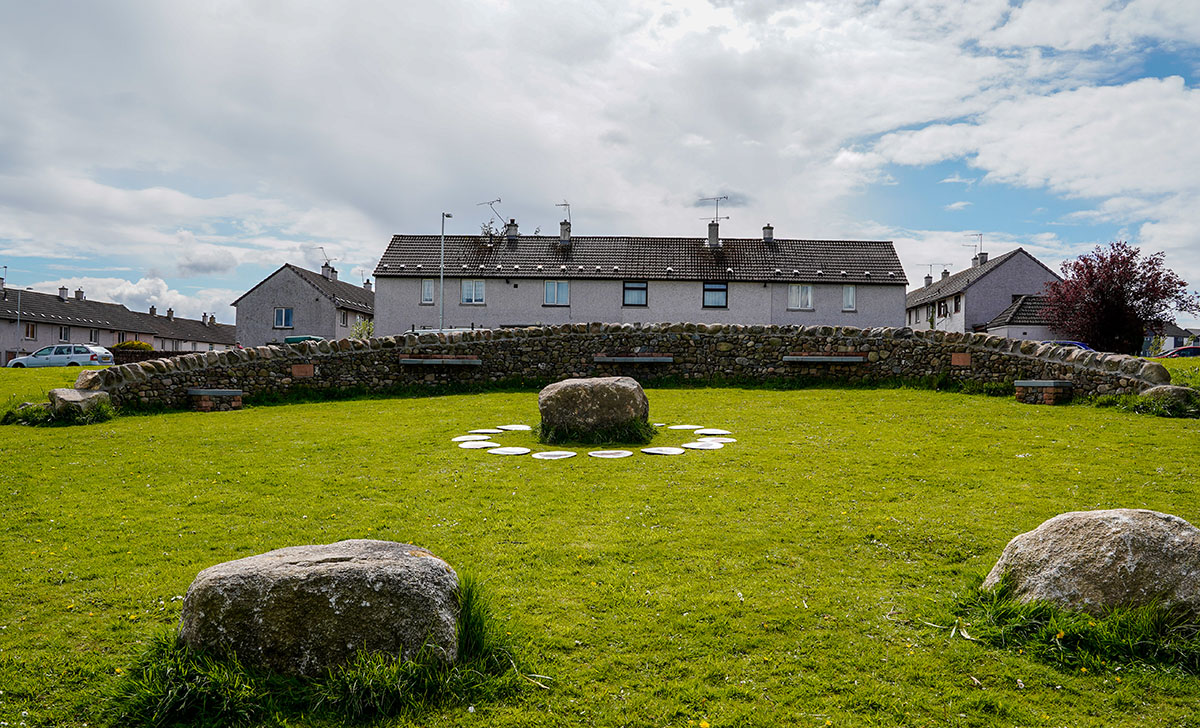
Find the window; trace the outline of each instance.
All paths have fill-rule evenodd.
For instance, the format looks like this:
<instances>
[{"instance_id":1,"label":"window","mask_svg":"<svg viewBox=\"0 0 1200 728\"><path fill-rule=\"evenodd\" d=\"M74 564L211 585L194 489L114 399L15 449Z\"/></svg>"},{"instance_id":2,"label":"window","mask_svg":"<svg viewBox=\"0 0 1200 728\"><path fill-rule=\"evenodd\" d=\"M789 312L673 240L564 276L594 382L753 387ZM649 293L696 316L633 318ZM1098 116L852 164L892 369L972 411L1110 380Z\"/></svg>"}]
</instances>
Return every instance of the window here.
<instances>
[{"instance_id":1,"label":"window","mask_svg":"<svg viewBox=\"0 0 1200 728\"><path fill-rule=\"evenodd\" d=\"M348 319L348 311L342 310L340 313L340 325L344 327L349 326Z\"/></svg>"},{"instance_id":2,"label":"window","mask_svg":"<svg viewBox=\"0 0 1200 728\"><path fill-rule=\"evenodd\" d=\"M947 300L941 300L937 302L937 315L940 317L944 317L948 315L948 304Z\"/></svg>"},{"instance_id":3,"label":"window","mask_svg":"<svg viewBox=\"0 0 1200 728\"><path fill-rule=\"evenodd\" d=\"M90 329L88 341L93 344L99 344L99 333L98 329Z\"/></svg>"},{"instance_id":4,"label":"window","mask_svg":"<svg viewBox=\"0 0 1200 728\"><path fill-rule=\"evenodd\" d=\"M56 347L55 346L54 355L71 355L73 347L69 346L60 346Z\"/></svg>"},{"instance_id":5,"label":"window","mask_svg":"<svg viewBox=\"0 0 1200 728\"><path fill-rule=\"evenodd\" d=\"M856 311L856 286L852 284L843 286L843 296L842 311Z\"/></svg>"},{"instance_id":6,"label":"window","mask_svg":"<svg viewBox=\"0 0 1200 728\"><path fill-rule=\"evenodd\" d=\"M703 308L726 308L728 296L728 284L723 282L705 282L703 285Z\"/></svg>"},{"instance_id":7,"label":"window","mask_svg":"<svg viewBox=\"0 0 1200 728\"><path fill-rule=\"evenodd\" d=\"M429 305L434 303L434 297L436 280L434 279L429 278L421 280L421 292L420 303Z\"/></svg>"},{"instance_id":8,"label":"window","mask_svg":"<svg viewBox=\"0 0 1200 728\"><path fill-rule=\"evenodd\" d=\"M36 324L32 323L26 323L24 327L24 338L30 340L37 338Z\"/></svg>"},{"instance_id":9,"label":"window","mask_svg":"<svg viewBox=\"0 0 1200 728\"><path fill-rule=\"evenodd\" d=\"M789 284L788 291L788 309L805 309L810 310L814 308L813 303L813 286L804 284Z\"/></svg>"},{"instance_id":10,"label":"window","mask_svg":"<svg viewBox=\"0 0 1200 728\"><path fill-rule=\"evenodd\" d=\"M274 328L293 328L293 308L276 307L274 310Z\"/></svg>"},{"instance_id":11,"label":"window","mask_svg":"<svg viewBox=\"0 0 1200 728\"><path fill-rule=\"evenodd\" d=\"M214 344L210 343L209 345L208 343L208 349L209 351L213 351L215 349Z\"/></svg>"},{"instance_id":12,"label":"window","mask_svg":"<svg viewBox=\"0 0 1200 728\"><path fill-rule=\"evenodd\" d=\"M544 287L544 305L551 306L569 306L569 281L562 281L546 280Z\"/></svg>"},{"instance_id":13,"label":"window","mask_svg":"<svg viewBox=\"0 0 1200 728\"><path fill-rule=\"evenodd\" d=\"M196 351L198 350L198 346L197 342L193 341L192 343L191 341L191 347L192 351Z\"/></svg>"},{"instance_id":14,"label":"window","mask_svg":"<svg viewBox=\"0 0 1200 728\"><path fill-rule=\"evenodd\" d=\"M179 351L180 349L181 341L177 340L173 340L172 343L172 350L175 351Z\"/></svg>"},{"instance_id":15,"label":"window","mask_svg":"<svg viewBox=\"0 0 1200 728\"><path fill-rule=\"evenodd\" d=\"M926 309L926 321L933 318L934 309L933 304L927 304Z\"/></svg>"},{"instance_id":16,"label":"window","mask_svg":"<svg viewBox=\"0 0 1200 728\"><path fill-rule=\"evenodd\" d=\"M645 281L625 281L623 285L623 305L627 306L644 307L648 305L648 283Z\"/></svg>"},{"instance_id":17,"label":"window","mask_svg":"<svg viewBox=\"0 0 1200 728\"><path fill-rule=\"evenodd\" d=\"M32 356L49 356L54 354L55 347L45 347L33 353Z\"/></svg>"},{"instance_id":18,"label":"window","mask_svg":"<svg viewBox=\"0 0 1200 728\"><path fill-rule=\"evenodd\" d=\"M58 328L59 336L58 340L66 342L70 341L70 326L59 326Z\"/></svg>"},{"instance_id":19,"label":"window","mask_svg":"<svg viewBox=\"0 0 1200 728\"><path fill-rule=\"evenodd\" d=\"M954 312L957 313L961 312L961 300L962 298L960 294L954 296Z\"/></svg>"},{"instance_id":20,"label":"window","mask_svg":"<svg viewBox=\"0 0 1200 728\"><path fill-rule=\"evenodd\" d=\"M91 353L86 347L78 345L74 345L72 349L73 354L81 355L87 355Z\"/></svg>"},{"instance_id":21,"label":"window","mask_svg":"<svg viewBox=\"0 0 1200 728\"><path fill-rule=\"evenodd\" d=\"M485 281L480 279L465 279L461 281L461 304L480 305L485 304Z\"/></svg>"}]
</instances>

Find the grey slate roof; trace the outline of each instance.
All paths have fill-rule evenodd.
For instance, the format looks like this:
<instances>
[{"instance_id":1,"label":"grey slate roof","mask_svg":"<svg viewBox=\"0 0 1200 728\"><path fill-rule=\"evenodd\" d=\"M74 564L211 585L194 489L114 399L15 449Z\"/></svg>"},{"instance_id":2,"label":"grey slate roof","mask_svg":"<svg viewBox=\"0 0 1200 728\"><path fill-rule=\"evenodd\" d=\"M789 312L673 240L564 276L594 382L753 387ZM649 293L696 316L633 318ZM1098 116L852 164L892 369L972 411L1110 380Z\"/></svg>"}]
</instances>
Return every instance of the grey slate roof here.
<instances>
[{"instance_id":1,"label":"grey slate roof","mask_svg":"<svg viewBox=\"0 0 1200 728\"><path fill-rule=\"evenodd\" d=\"M1025 255L1036 262L1053 275L1058 275L1020 247L983 263L964 270L910 292L906 296L906 309L941 299L964 291L974 283L1004 263L1018 255Z\"/></svg>"},{"instance_id":2,"label":"grey slate roof","mask_svg":"<svg viewBox=\"0 0 1200 728\"><path fill-rule=\"evenodd\" d=\"M1031 295L1022 295L985 325L987 329L1003 326L1046 326L1050 323L1046 317L1045 311L1047 300L1045 296Z\"/></svg>"},{"instance_id":3,"label":"grey slate roof","mask_svg":"<svg viewBox=\"0 0 1200 728\"><path fill-rule=\"evenodd\" d=\"M236 342L236 329L235 325L215 323L208 325L199 320L174 317L170 319L162 315L152 315L148 313L133 313L145 322L146 326L159 338L203 342L233 346Z\"/></svg>"},{"instance_id":4,"label":"grey slate roof","mask_svg":"<svg viewBox=\"0 0 1200 728\"><path fill-rule=\"evenodd\" d=\"M19 318L33 322L142 333L152 333L153 329L135 313L119 304L87 300L79 300L72 297L62 300L58 295L22 290L20 294L21 311ZM13 288L6 288L0 298L0 319L13 320L17 318L18 291Z\"/></svg>"},{"instance_id":5,"label":"grey slate roof","mask_svg":"<svg viewBox=\"0 0 1200 728\"><path fill-rule=\"evenodd\" d=\"M318 273L290 264L285 264L265 278L236 300L231 305L236 306L245 296L282 271L288 270L296 274L315 288L324 296L334 302L336 307L354 310L374 315L374 292L347 282L330 280Z\"/></svg>"},{"instance_id":6,"label":"grey slate roof","mask_svg":"<svg viewBox=\"0 0 1200 728\"><path fill-rule=\"evenodd\" d=\"M520 236L510 243L503 235L493 238L490 247L481 236L446 236L445 274L450 276L480 278L537 278L602 279L827 282L864 283L907 285L907 279L891 241L834 241L779 239L768 242L758 238L722 238L722 248L713 252L706 248L707 238L676 238L573 236L569 247L560 249L558 236ZM439 272L439 235L395 235L374 271L376 277L436 277Z\"/></svg>"}]
</instances>

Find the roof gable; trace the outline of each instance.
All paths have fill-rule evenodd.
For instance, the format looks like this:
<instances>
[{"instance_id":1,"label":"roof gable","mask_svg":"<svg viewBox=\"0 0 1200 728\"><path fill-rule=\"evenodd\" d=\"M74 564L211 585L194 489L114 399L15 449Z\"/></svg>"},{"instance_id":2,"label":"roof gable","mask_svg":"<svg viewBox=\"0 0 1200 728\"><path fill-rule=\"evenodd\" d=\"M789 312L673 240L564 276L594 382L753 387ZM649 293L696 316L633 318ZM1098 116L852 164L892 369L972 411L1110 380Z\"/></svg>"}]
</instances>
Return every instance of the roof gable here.
<instances>
[{"instance_id":1,"label":"roof gable","mask_svg":"<svg viewBox=\"0 0 1200 728\"><path fill-rule=\"evenodd\" d=\"M286 271L301 278L338 307L351 309L371 314L374 314L374 292L346 282L329 280L320 274L289 263L286 263L230 304L235 307L246 297L280 274Z\"/></svg>"},{"instance_id":2,"label":"roof gable","mask_svg":"<svg viewBox=\"0 0 1200 728\"><path fill-rule=\"evenodd\" d=\"M1049 326L1050 322L1047 316L1047 297L1038 295L1020 295L1011 304L986 324L986 328L990 329L1003 326Z\"/></svg>"},{"instance_id":3,"label":"roof gable","mask_svg":"<svg viewBox=\"0 0 1200 728\"><path fill-rule=\"evenodd\" d=\"M1055 277L1060 277L1038 259L1022 249L1018 248L979 265L968 268L910 292L906 296L906 307L913 307L963 292L976 282L1019 255L1029 258Z\"/></svg>"}]
</instances>

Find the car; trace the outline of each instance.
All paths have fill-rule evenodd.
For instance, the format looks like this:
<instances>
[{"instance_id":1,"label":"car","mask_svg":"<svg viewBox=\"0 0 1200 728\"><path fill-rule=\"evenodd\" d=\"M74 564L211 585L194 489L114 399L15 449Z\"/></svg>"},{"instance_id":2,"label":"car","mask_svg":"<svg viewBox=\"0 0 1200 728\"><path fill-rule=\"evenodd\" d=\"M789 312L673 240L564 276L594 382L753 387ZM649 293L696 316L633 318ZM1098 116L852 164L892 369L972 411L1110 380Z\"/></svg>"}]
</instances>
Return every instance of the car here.
<instances>
[{"instance_id":1,"label":"car","mask_svg":"<svg viewBox=\"0 0 1200 728\"><path fill-rule=\"evenodd\" d=\"M1094 350L1089 346L1081 342L1066 340L1049 340L1040 342L1043 344L1052 344L1060 346L1077 348L1088 351Z\"/></svg>"},{"instance_id":2,"label":"car","mask_svg":"<svg viewBox=\"0 0 1200 728\"><path fill-rule=\"evenodd\" d=\"M1159 357L1164 358L1196 357L1200 357L1200 346L1193 345L1191 346L1185 346L1176 348L1159 355Z\"/></svg>"},{"instance_id":3,"label":"car","mask_svg":"<svg viewBox=\"0 0 1200 728\"><path fill-rule=\"evenodd\" d=\"M8 362L7 366L13 368L61 366L93 366L113 364L113 355L105 348L93 345L73 344L61 344L44 347L29 355L15 358Z\"/></svg>"}]
</instances>

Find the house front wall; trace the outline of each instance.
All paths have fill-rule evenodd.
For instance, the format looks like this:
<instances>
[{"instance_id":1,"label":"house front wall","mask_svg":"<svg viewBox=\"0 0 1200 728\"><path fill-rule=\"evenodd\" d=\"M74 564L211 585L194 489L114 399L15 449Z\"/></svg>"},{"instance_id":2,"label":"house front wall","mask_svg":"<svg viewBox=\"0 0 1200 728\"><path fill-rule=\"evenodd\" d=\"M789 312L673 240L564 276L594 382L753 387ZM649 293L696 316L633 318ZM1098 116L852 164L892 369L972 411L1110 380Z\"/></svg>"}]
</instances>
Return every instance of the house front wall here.
<instances>
[{"instance_id":1,"label":"house front wall","mask_svg":"<svg viewBox=\"0 0 1200 728\"><path fill-rule=\"evenodd\" d=\"M244 346L257 346L283 342L287 336L311 335L329 339L338 337L337 316L334 304L310 284L286 268L278 271L242 297L235 305L237 341ZM275 328L275 308L291 308L293 313L291 328Z\"/></svg>"},{"instance_id":2,"label":"house front wall","mask_svg":"<svg viewBox=\"0 0 1200 728\"><path fill-rule=\"evenodd\" d=\"M13 358L30 354L42 347L61 343L94 344L108 348L118 343L122 332L110 329L87 326L67 326L67 339L63 339L60 329L63 325L36 320L22 319L19 326L15 319L0 321L0 365L5 365ZM153 336L147 333L125 332L125 340L152 340ZM35 336L31 339L24 336L27 325L33 323L35 328ZM92 341L92 331L96 331L96 341Z\"/></svg>"},{"instance_id":3,"label":"house front wall","mask_svg":"<svg viewBox=\"0 0 1200 728\"><path fill-rule=\"evenodd\" d=\"M1048 326L1037 325L1013 325L988 328L987 334L1013 339L1034 340L1039 341L1056 340L1057 338Z\"/></svg>"},{"instance_id":4,"label":"house front wall","mask_svg":"<svg viewBox=\"0 0 1200 728\"><path fill-rule=\"evenodd\" d=\"M967 301L970 291L968 290L917 306L906 310L906 324L915 330L925 330L932 329L942 331L963 333L969 330L966 321ZM939 302L944 302L945 315L939 315ZM956 311L955 300L958 296L958 306Z\"/></svg>"},{"instance_id":5,"label":"house front wall","mask_svg":"<svg viewBox=\"0 0 1200 728\"><path fill-rule=\"evenodd\" d=\"M1057 280L1056 276L1027 254L1017 254L971 285L964 300L965 330L970 331L977 325L984 325L1013 303L1015 295L1044 295L1046 285Z\"/></svg>"},{"instance_id":6,"label":"house front wall","mask_svg":"<svg viewBox=\"0 0 1200 728\"><path fill-rule=\"evenodd\" d=\"M702 281L647 281L646 306L625 306L623 280L569 280L569 305L545 305L545 279L485 279L484 305L461 303L461 279L446 277L445 282L445 328L493 328L507 326L593 322L618 323L664 321L757 324L822 324L866 327L902 325L904 306L903 285L856 285L856 310L842 311L843 287L840 283L814 284L812 310L788 310L788 283L730 282L727 291L727 306L723 308L704 307ZM438 282L434 279L433 303L421 304L422 279L385 277L377 278L376 301L376 336L388 336L415 329L439 327Z\"/></svg>"}]
</instances>

